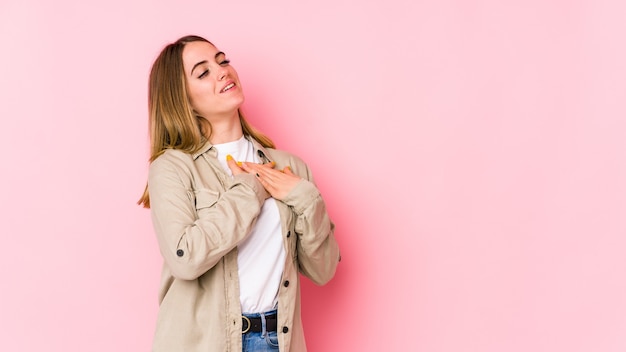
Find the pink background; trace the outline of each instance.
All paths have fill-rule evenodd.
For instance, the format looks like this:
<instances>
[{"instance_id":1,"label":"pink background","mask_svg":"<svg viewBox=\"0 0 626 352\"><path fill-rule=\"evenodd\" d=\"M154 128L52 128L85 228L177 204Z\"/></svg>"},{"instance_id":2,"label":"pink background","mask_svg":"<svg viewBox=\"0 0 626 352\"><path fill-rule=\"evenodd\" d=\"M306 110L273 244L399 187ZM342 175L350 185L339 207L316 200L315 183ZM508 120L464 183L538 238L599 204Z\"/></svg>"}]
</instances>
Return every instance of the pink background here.
<instances>
[{"instance_id":1,"label":"pink background","mask_svg":"<svg viewBox=\"0 0 626 352\"><path fill-rule=\"evenodd\" d=\"M230 56L243 81L247 97L244 108L251 122L271 136L280 146L301 156L311 165L335 222L343 259L333 282L321 288L303 280L304 320L310 351L569 351L626 351L626 46L626 6L619 0L557 1L436 0L342 1L167 1L1 0L0 5L0 74L1 160L0 351L149 351L157 312L157 290L161 261L147 211L135 205L147 178L147 74L156 55L165 44L191 32L208 37Z\"/></svg>"}]
</instances>

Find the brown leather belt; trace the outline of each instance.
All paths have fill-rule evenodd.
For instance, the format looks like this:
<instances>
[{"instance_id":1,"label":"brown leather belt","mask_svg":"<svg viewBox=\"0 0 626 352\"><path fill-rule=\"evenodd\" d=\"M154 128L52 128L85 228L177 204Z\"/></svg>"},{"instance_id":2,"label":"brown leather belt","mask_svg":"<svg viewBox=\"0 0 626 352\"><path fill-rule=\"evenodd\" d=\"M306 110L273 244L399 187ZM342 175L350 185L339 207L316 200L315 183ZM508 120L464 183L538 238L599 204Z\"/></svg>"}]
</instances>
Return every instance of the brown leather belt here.
<instances>
[{"instance_id":1,"label":"brown leather belt","mask_svg":"<svg viewBox=\"0 0 626 352\"><path fill-rule=\"evenodd\" d=\"M242 316L242 334L250 332L262 332L262 322L261 317L250 317ZM271 332L277 332L277 314L265 316L266 324L266 331Z\"/></svg>"}]
</instances>

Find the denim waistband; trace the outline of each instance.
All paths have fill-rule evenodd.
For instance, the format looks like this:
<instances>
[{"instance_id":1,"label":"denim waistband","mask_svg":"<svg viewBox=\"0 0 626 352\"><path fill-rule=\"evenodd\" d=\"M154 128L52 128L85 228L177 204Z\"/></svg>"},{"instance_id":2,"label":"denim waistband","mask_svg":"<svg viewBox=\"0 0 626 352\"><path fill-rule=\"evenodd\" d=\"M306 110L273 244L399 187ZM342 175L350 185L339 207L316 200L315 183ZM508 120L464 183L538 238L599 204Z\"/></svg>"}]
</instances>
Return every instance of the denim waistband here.
<instances>
[{"instance_id":1,"label":"denim waistband","mask_svg":"<svg viewBox=\"0 0 626 352\"><path fill-rule=\"evenodd\" d=\"M277 314L277 309L274 309L266 312L256 313L243 313L242 315L247 317L250 318L255 318L263 316L270 316L276 314Z\"/></svg>"}]
</instances>

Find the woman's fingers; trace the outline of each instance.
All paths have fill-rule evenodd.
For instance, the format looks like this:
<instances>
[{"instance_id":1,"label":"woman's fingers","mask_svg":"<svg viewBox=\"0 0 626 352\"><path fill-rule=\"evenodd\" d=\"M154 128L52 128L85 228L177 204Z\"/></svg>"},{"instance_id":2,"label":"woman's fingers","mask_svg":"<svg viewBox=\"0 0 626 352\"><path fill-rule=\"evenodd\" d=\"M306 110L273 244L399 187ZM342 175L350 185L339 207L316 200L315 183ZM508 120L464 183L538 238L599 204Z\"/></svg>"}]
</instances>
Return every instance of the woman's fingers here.
<instances>
[{"instance_id":1,"label":"woman's fingers","mask_svg":"<svg viewBox=\"0 0 626 352\"><path fill-rule=\"evenodd\" d=\"M270 194L275 198L280 200L285 198L289 192L293 189L300 180L300 177L294 174L289 167L286 167L282 170L277 170L273 168L275 164L265 164L243 163L243 169L251 173L255 174L261 183Z\"/></svg>"},{"instance_id":2,"label":"woman's fingers","mask_svg":"<svg viewBox=\"0 0 626 352\"><path fill-rule=\"evenodd\" d=\"M244 171L240 166L238 162L235 161L233 157L230 154L226 156L226 160L227 164L231 171L233 175L237 175L243 173Z\"/></svg>"}]
</instances>

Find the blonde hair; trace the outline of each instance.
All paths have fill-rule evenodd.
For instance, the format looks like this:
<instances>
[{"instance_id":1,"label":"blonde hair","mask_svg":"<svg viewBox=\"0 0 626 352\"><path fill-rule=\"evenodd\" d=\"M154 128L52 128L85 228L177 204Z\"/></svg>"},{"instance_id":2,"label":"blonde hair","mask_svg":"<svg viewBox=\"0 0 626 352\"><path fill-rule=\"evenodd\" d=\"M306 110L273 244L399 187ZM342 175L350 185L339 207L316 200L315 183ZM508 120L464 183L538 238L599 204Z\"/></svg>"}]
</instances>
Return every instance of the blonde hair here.
<instances>
[{"instance_id":1,"label":"blonde hair","mask_svg":"<svg viewBox=\"0 0 626 352\"><path fill-rule=\"evenodd\" d=\"M184 72L182 55L184 47L187 43L198 41L212 43L201 37L193 35L183 37L165 47L155 61L150 72L148 102L149 111L150 163L168 149L178 149L190 153L197 152L211 135L210 123L206 119L205 122L209 129L204 136L200 123L201 118L195 114L189 101L186 86L186 78ZM245 119L240 109L238 115L244 134L253 138L265 147L274 148L275 146L271 139L252 127ZM144 192L137 204L142 205L146 208L150 207L148 185L146 185Z\"/></svg>"}]
</instances>

